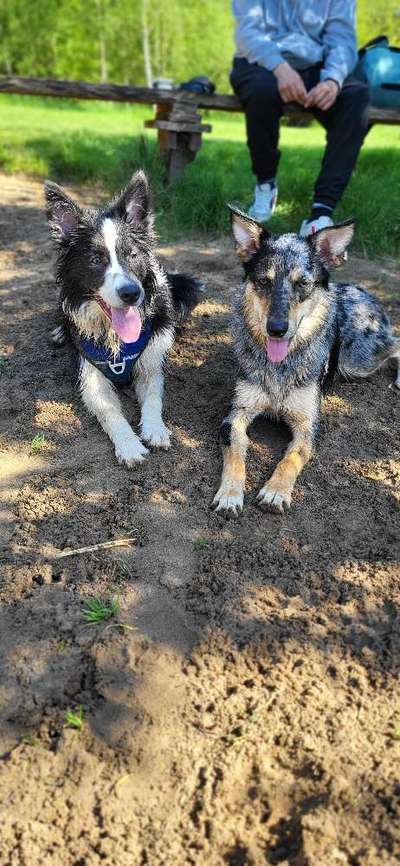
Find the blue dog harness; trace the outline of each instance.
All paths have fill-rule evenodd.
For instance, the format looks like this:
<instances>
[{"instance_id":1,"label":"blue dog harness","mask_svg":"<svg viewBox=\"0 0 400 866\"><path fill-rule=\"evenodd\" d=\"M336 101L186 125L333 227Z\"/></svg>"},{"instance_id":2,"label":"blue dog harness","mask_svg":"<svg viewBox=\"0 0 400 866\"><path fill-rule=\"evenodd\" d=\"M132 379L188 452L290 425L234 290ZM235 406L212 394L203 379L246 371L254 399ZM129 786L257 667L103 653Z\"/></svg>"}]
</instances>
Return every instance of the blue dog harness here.
<instances>
[{"instance_id":1,"label":"blue dog harness","mask_svg":"<svg viewBox=\"0 0 400 866\"><path fill-rule=\"evenodd\" d=\"M83 338L75 333L75 345L82 357L98 369L115 385L127 385L131 383L134 372L134 366L151 339L153 331L151 321L146 321L137 341L130 343L121 342L119 352L115 354L107 348L97 343L93 340Z\"/></svg>"}]
</instances>

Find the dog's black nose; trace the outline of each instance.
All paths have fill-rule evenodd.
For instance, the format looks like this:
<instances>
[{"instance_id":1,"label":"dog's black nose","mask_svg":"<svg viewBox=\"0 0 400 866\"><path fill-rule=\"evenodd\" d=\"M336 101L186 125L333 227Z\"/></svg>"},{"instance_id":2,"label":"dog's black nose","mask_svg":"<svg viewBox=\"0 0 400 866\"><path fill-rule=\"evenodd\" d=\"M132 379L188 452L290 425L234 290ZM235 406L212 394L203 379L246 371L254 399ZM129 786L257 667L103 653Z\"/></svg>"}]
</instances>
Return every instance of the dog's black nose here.
<instances>
[{"instance_id":1,"label":"dog's black nose","mask_svg":"<svg viewBox=\"0 0 400 866\"><path fill-rule=\"evenodd\" d=\"M117 289L117 293L120 298L125 304L134 305L139 300L142 291L141 287L137 282L133 281L127 281L124 285Z\"/></svg>"},{"instance_id":2,"label":"dog's black nose","mask_svg":"<svg viewBox=\"0 0 400 866\"><path fill-rule=\"evenodd\" d=\"M285 336L288 329L288 321L283 319L279 319L274 317L275 318L269 318L267 322L267 332L269 336L278 338Z\"/></svg>"}]
</instances>

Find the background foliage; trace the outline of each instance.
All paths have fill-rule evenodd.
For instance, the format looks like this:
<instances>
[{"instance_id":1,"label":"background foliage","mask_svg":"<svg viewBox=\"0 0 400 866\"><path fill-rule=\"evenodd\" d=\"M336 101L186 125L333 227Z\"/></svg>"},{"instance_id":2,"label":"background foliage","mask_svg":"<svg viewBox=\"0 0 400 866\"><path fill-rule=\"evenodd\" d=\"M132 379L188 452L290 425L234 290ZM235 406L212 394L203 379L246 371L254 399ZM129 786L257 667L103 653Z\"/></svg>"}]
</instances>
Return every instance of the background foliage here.
<instances>
[{"instance_id":1,"label":"background foliage","mask_svg":"<svg viewBox=\"0 0 400 866\"><path fill-rule=\"evenodd\" d=\"M187 168L183 181L166 188L154 130L144 130L143 121L154 114L152 106L0 95L0 170L52 178L60 183L96 184L96 197L106 199L140 165L150 176L159 233L164 239L230 231L225 201L235 201L245 209L252 200L254 179L251 172L243 115L210 113L213 130L193 163ZM209 74L222 92L227 91L233 46L233 25L230 0L32 0L0 0L0 73L142 84L157 76L168 76L179 82L197 73ZM358 165L336 215L338 219L353 215L357 217L356 245L365 253L397 255L400 250L400 127L374 126L365 141ZM283 155L279 173L279 203L270 226L276 231L296 230L308 212L324 146L324 131L314 122L306 129L283 126L281 139ZM358 0L358 34L360 44L384 32L400 46L400 0Z\"/></svg>"},{"instance_id":2,"label":"background foliage","mask_svg":"<svg viewBox=\"0 0 400 866\"><path fill-rule=\"evenodd\" d=\"M7 0L0 0L0 73L141 84L156 76L168 76L179 82L195 74L208 74L221 90L226 90L233 48L233 25L230 0L117 0ZM400 44L400 0L358 0L358 32L360 44L381 33L387 34L394 43Z\"/></svg>"}]
</instances>

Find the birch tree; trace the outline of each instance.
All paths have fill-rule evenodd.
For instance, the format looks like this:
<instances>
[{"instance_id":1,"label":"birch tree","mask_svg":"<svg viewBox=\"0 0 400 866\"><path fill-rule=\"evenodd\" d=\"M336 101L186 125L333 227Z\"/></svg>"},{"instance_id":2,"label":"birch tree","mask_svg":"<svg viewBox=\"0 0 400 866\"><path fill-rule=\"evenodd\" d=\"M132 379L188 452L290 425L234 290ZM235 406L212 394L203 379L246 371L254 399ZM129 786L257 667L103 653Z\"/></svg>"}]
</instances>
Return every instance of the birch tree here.
<instances>
[{"instance_id":1,"label":"birch tree","mask_svg":"<svg viewBox=\"0 0 400 866\"><path fill-rule=\"evenodd\" d=\"M151 54L149 20L149 4L148 0L141 0L141 20L142 42L143 55L145 78L148 88L152 86L153 78Z\"/></svg>"}]
</instances>

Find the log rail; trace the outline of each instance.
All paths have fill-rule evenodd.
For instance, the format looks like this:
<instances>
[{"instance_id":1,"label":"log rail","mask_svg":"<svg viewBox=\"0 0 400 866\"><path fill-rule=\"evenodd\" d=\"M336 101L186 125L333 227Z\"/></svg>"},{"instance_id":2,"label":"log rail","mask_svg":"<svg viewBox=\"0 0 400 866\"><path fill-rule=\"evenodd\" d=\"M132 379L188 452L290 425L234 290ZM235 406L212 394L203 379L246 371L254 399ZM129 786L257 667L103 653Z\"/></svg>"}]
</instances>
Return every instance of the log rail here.
<instances>
[{"instance_id":1,"label":"log rail","mask_svg":"<svg viewBox=\"0 0 400 866\"><path fill-rule=\"evenodd\" d=\"M160 152L166 166L168 183L174 181L181 177L187 164L194 158L202 143L202 133L212 131L212 125L203 123L199 109L235 112L242 112L242 107L235 96L217 93L212 95L193 93L183 90L167 90L129 85L109 84L12 76L0 77L0 93L76 99L86 99L130 103L156 105L156 114L154 119L145 121L145 127L157 129ZM400 124L400 109L369 106L369 120L371 124ZM309 115L298 106L288 104L284 112L289 115L303 118Z\"/></svg>"}]
</instances>

